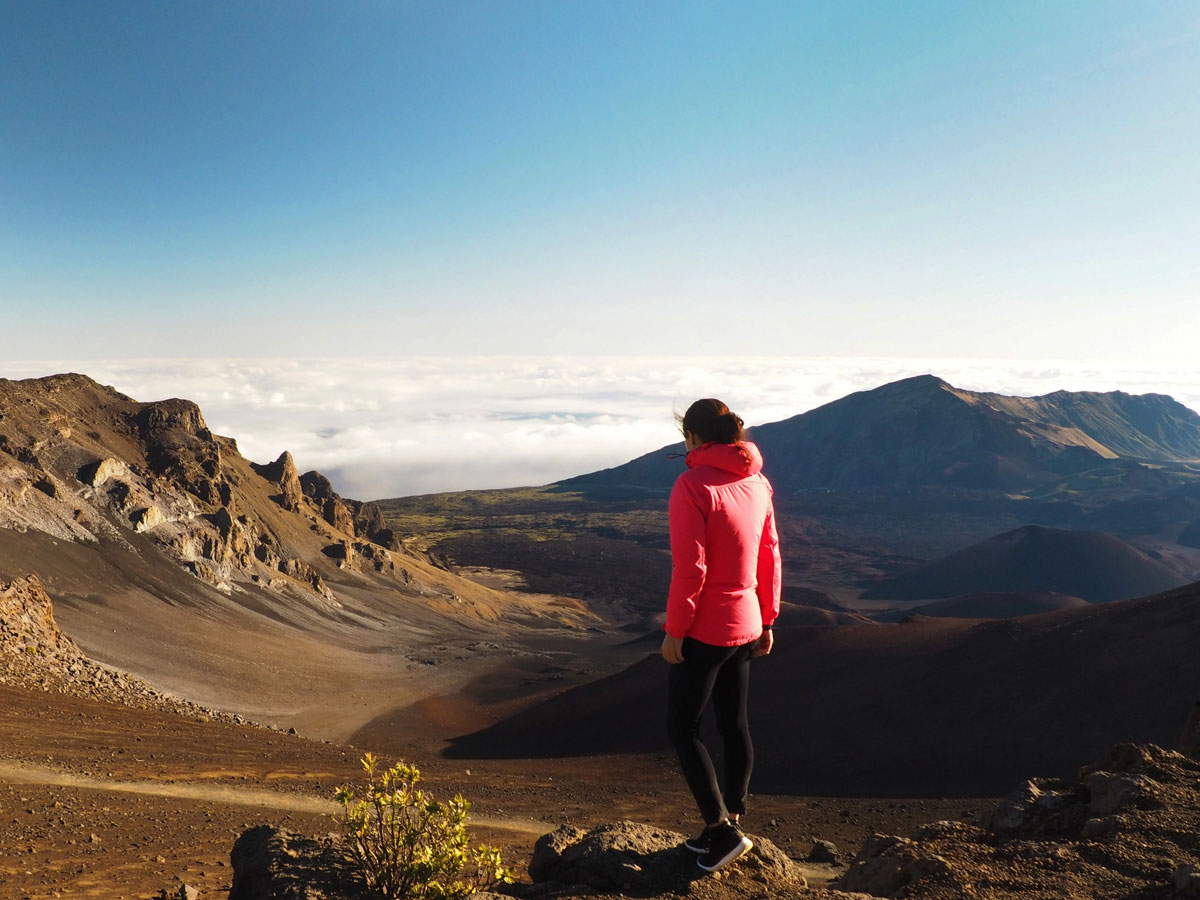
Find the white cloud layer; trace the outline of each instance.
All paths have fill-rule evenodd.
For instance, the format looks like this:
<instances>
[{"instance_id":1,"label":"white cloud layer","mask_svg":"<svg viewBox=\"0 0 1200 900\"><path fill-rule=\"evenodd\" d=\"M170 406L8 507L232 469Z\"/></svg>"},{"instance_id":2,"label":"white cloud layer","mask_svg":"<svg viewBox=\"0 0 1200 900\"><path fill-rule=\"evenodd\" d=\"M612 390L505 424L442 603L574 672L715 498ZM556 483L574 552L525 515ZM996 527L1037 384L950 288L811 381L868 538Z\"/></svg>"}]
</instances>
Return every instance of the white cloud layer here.
<instances>
[{"instance_id":1,"label":"white cloud layer","mask_svg":"<svg viewBox=\"0 0 1200 900\"><path fill-rule=\"evenodd\" d=\"M320 469L346 497L372 499L442 491L540 484L618 464L678 439L672 414L702 396L719 396L751 424L781 420L857 391L916 374L933 373L962 388L1031 396L1062 389L1169 394L1194 409L1200 409L1200 367L1161 367L1102 362L871 358L654 358L415 357L404 359L162 359L11 362L3 374L11 379L78 370L141 401L181 396L198 402L212 430L236 438L243 455L262 463L289 449L301 470Z\"/></svg>"}]
</instances>

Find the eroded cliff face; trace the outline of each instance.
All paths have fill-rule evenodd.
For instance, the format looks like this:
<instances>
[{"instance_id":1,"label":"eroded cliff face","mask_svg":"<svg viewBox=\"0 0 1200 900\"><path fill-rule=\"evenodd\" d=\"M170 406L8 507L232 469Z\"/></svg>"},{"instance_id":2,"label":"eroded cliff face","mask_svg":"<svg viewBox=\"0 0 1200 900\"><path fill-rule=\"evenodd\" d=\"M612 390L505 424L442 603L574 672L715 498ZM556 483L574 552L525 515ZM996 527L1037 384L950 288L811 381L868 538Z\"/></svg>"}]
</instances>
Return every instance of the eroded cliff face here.
<instances>
[{"instance_id":1,"label":"eroded cliff face","mask_svg":"<svg viewBox=\"0 0 1200 900\"><path fill-rule=\"evenodd\" d=\"M415 569L426 563L418 554L405 553L397 536L385 528L377 506L340 497L320 472L299 473L289 452L272 463L258 466L242 458L233 439L213 434L195 403L177 398L143 404L78 374L20 381L0 380L0 527L22 531L33 529L64 541L129 543L139 534L197 578L228 593L241 581L276 591L301 591L336 605L326 580L334 572L367 574L412 587ZM436 593L451 593L443 587L429 587Z\"/></svg>"}]
</instances>

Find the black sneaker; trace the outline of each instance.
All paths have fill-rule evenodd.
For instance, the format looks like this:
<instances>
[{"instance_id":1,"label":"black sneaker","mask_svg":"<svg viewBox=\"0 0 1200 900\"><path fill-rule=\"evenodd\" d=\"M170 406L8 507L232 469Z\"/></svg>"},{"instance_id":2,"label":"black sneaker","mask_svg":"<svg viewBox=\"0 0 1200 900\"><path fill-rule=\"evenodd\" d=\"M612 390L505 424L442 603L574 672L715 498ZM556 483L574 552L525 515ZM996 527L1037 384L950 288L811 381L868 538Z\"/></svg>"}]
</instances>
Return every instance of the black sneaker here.
<instances>
[{"instance_id":1,"label":"black sneaker","mask_svg":"<svg viewBox=\"0 0 1200 900\"><path fill-rule=\"evenodd\" d=\"M691 838L685 840L684 845L689 851L699 854L703 854L708 853L711 848L714 834L719 826L706 826L698 836Z\"/></svg>"},{"instance_id":2,"label":"black sneaker","mask_svg":"<svg viewBox=\"0 0 1200 900\"><path fill-rule=\"evenodd\" d=\"M699 857L697 861L699 868L709 872L713 872L731 863L752 849L754 843L734 824L726 822L712 828L711 842L708 851Z\"/></svg>"}]
</instances>

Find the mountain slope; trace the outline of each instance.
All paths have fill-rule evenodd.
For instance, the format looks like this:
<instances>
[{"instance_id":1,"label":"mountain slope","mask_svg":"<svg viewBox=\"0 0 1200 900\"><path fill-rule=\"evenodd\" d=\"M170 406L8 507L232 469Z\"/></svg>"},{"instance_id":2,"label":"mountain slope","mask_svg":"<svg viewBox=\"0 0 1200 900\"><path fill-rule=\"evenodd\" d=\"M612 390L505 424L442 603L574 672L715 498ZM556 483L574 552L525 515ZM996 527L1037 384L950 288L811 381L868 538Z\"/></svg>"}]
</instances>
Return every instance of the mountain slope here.
<instances>
[{"instance_id":1,"label":"mountain slope","mask_svg":"<svg viewBox=\"0 0 1200 900\"><path fill-rule=\"evenodd\" d=\"M762 449L775 488L786 492L822 488L843 489L929 485L1019 491L1121 457L1175 462L1200 461L1200 415L1164 395L1058 392L1041 397L1021 398L961 390L929 374L858 392L787 420L755 426L751 435ZM666 491L683 464L669 455L682 453L681 443L647 454L618 467L569 479L563 485L594 490Z\"/></svg>"},{"instance_id":2,"label":"mountain slope","mask_svg":"<svg viewBox=\"0 0 1200 900\"><path fill-rule=\"evenodd\" d=\"M985 393L973 396L1011 415L1080 431L1122 458L1183 461L1200 461L1200 443L1197 436L1198 414L1167 395L1156 394L1132 395L1119 391L1101 393L1057 391L1040 397L1024 398Z\"/></svg>"},{"instance_id":3,"label":"mountain slope","mask_svg":"<svg viewBox=\"0 0 1200 900\"><path fill-rule=\"evenodd\" d=\"M1088 606L1088 602L1080 598L1054 592L977 592L948 598L919 606L895 610L873 616L874 620L880 622L899 622L910 616L923 616L949 618L992 619L1005 619Z\"/></svg>"},{"instance_id":4,"label":"mountain slope","mask_svg":"<svg viewBox=\"0 0 1200 900\"><path fill-rule=\"evenodd\" d=\"M1071 595L1096 603L1147 595L1179 586L1186 580L1159 562L1113 536L1099 532L1067 531L1036 526L1023 526L934 561L872 587L863 597L876 599L913 600L946 598L974 592L1054 592Z\"/></svg>"}]
</instances>

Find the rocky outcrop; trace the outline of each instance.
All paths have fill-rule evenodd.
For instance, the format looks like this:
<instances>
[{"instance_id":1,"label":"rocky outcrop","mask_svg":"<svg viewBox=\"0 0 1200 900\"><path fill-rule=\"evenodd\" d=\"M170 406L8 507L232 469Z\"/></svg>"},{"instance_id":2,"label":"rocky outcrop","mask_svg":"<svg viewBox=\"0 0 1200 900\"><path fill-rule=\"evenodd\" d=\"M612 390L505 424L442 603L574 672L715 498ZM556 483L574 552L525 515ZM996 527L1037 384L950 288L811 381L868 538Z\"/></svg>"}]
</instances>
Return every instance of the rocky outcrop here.
<instances>
[{"instance_id":1,"label":"rocky outcrop","mask_svg":"<svg viewBox=\"0 0 1200 900\"><path fill-rule=\"evenodd\" d=\"M111 458L103 458L80 468L78 478L82 483L94 487L98 487L105 483L108 479L124 475L127 470L126 465L121 461Z\"/></svg>"},{"instance_id":2,"label":"rocky outcrop","mask_svg":"<svg viewBox=\"0 0 1200 900\"><path fill-rule=\"evenodd\" d=\"M0 647L9 652L23 653L30 656L57 656L67 659L76 659L82 657L80 650L58 627L54 619L52 602L39 578L32 574L26 577L18 578L7 584L0 583Z\"/></svg>"},{"instance_id":3,"label":"rocky outcrop","mask_svg":"<svg viewBox=\"0 0 1200 900\"><path fill-rule=\"evenodd\" d=\"M865 843L842 879L841 887L882 897L918 897L942 900L967 896L1085 896L1098 899L1135 896L1171 896L1173 891L1193 890L1193 875L1200 867L1200 761L1153 745L1119 744L1091 765L1083 767L1075 779L1031 779L1014 790L978 826L960 822L937 822L923 827L910 838L878 834Z\"/></svg>"},{"instance_id":4,"label":"rocky outcrop","mask_svg":"<svg viewBox=\"0 0 1200 900\"><path fill-rule=\"evenodd\" d=\"M916 896L933 884L952 888L956 885L952 868L945 858L922 847L920 841L901 837L876 834L866 842L841 882L845 889L869 894L877 897ZM956 831L960 840L972 827L961 823L938 823L921 832L921 836L927 838L934 835L947 836ZM978 837L977 832L971 832L971 837Z\"/></svg>"},{"instance_id":5,"label":"rocky outcrop","mask_svg":"<svg viewBox=\"0 0 1200 900\"><path fill-rule=\"evenodd\" d=\"M399 544L385 526L379 506L339 497L328 480L315 471L301 477L289 451L263 466L241 458L234 440L210 432L196 403L179 399L140 403L77 374L14 382L0 379L0 533L38 531L58 540L89 543L142 554L155 549L201 581L226 594L261 588L311 604L315 599L322 614L338 602L327 581L341 569L353 583L382 578L378 586L413 593L447 594L441 589L426 591L415 574L424 568L418 559L410 569L399 568L386 546ZM320 554L322 546L345 545L339 554Z\"/></svg>"},{"instance_id":6,"label":"rocky outcrop","mask_svg":"<svg viewBox=\"0 0 1200 900\"><path fill-rule=\"evenodd\" d=\"M318 471L309 471L300 476L300 483L304 493L320 510L325 521L339 530L351 535L364 538L390 549L399 549L398 540L386 526L381 509L374 503L343 498L335 492L330 481Z\"/></svg>"},{"instance_id":7,"label":"rocky outcrop","mask_svg":"<svg viewBox=\"0 0 1200 900\"><path fill-rule=\"evenodd\" d=\"M364 537L374 541L379 533L385 530L385 521L381 510L375 502L347 501L352 513L356 535Z\"/></svg>"},{"instance_id":8,"label":"rocky outcrop","mask_svg":"<svg viewBox=\"0 0 1200 900\"><path fill-rule=\"evenodd\" d=\"M304 493L293 457L286 449L274 462L266 465L254 465L254 469L269 481L276 482L280 487L280 493L276 499L283 508L293 512L299 511Z\"/></svg>"},{"instance_id":9,"label":"rocky outcrop","mask_svg":"<svg viewBox=\"0 0 1200 900\"><path fill-rule=\"evenodd\" d=\"M611 891L646 896L665 893L689 893L689 884L706 875L696 864L696 856L683 846L684 835L638 823L625 821L600 826L587 831L566 824L543 836L536 842L529 866L529 877L536 883L550 882L579 887L601 892ZM773 890L799 889L807 886L802 872L781 850L765 838L753 837L755 847L734 865L722 871L731 889L771 886Z\"/></svg>"},{"instance_id":10,"label":"rocky outcrop","mask_svg":"<svg viewBox=\"0 0 1200 900\"><path fill-rule=\"evenodd\" d=\"M328 600L334 600L333 595L316 569L306 562L297 558L289 558L278 562L278 570L284 574L307 584L318 594Z\"/></svg>"},{"instance_id":11,"label":"rocky outcrop","mask_svg":"<svg viewBox=\"0 0 1200 900\"><path fill-rule=\"evenodd\" d=\"M220 491L217 481L221 468L221 451L219 441L207 427L196 404L186 400L171 399L142 405L132 416L132 424L141 438L148 467L153 474L179 483L206 503L220 502Z\"/></svg>"},{"instance_id":12,"label":"rocky outcrop","mask_svg":"<svg viewBox=\"0 0 1200 900\"><path fill-rule=\"evenodd\" d=\"M334 497L325 501L322 507L322 515L325 521L339 531L351 535L355 534L355 526L353 516L349 509L340 497Z\"/></svg>"},{"instance_id":13,"label":"rocky outcrop","mask_svg":"<svg viewBox=\"0 0 1200 900\"><path fill-rule=\"evenodd\" d=\"M310 470L299 477L303 492L308 497L318 504L322 504L329 499L337 496L330 481L318 471Z\"/></svg>"},{"instance_id":14,"label":"rocky outcrop","mask_svg":"<svg viewBox=\"0 0 1200 900\"><path fill-rule=\"evenodd\" d=\"M136 532L142 532L150 530L163 522L165 518L160 509L156 506L151 506L136 511L131 518Z\"/></svg>"}]
</instances>

